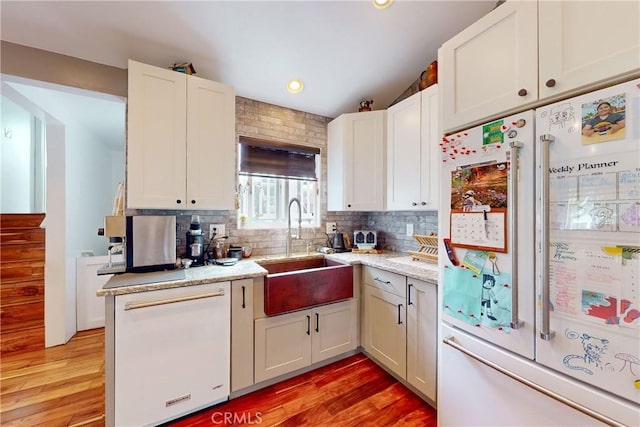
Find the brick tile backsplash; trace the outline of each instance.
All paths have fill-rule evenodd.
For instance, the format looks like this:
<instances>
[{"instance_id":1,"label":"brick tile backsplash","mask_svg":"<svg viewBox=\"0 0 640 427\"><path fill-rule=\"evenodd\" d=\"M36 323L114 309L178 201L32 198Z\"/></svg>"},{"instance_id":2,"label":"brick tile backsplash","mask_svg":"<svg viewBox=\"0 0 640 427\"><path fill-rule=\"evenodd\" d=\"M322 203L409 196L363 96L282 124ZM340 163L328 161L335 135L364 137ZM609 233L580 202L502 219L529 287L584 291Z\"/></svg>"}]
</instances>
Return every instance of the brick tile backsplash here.
<instances>
[{"instance_id":1,"label":"brick tile backsplash","mask_svg":"<svg viewBox=\"0 0 640 427\"><path fill-rule=\"evenodd\" d=\"M412 223L416 234L429 234L437 231L437 213L405 211L397 212L327 212L327 192L326 188L327 168L327 124L333 119L240 97L236 97L236 135L260 137L301 145L316 147L321 150L320 197L321 226L317 228L302 228L302 239L292 241L292 253L305 253L308 244L312 250L319 246L326 246L328 237L325 233L325 221L336 222L341 232L350 234L352 239L354 230L362 229L378 231L378 247L404 252L418 249L417 242L410 236L406 236L406 223ZM182 256L186 249L186 237L192 214L199 215L203 231L208 234L209 224L222 223L226 224L227 244L240 245L253 247L253 256L277 255L285 253L286 229L265 230L238 229L237 220L235 211L183 211L135 210L126 212L132 214L176 215L177 223L177 255Z\"/></svg>"}]
</instances>

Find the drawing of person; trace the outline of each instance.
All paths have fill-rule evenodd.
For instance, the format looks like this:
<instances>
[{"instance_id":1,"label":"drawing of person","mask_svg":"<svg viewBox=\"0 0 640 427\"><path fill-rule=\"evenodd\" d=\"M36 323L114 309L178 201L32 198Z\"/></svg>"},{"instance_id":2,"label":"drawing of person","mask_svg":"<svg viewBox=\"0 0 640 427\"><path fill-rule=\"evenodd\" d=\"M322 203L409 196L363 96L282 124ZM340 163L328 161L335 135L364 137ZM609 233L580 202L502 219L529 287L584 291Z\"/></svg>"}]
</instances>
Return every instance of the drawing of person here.
<instances>
[{"instance_id":1,"label":"drawing of person","mask_svg":"<svg viewBox=\"0 0 640 427\"><path fill-rule=\"evenodd\" d=\"M550 130L555 126L560 129L564 129L567 124L571 124L574 120L574 111L571 103L562 103L552 108L549 116Z\"/></svg>"},{"instance_id":2,"label":"drawing of person","mask_svg":"<svg viewBox=\"0 0 640 427\"><path fill-rule=\"evenodd\" d=\"M487 319L488 318L496 322L497 318L493 314L491 306L491 302L497 305L498 301L493 290L495 286L495 277L489 274L483 274L483 279L481 301L481 316L483 316L486 308Z\"/></svg>"},{"instance_id":3,"label":"drawing of person","mask_svg":"<svg viewBox=\"0 0 640 427\"><path fill-rule=\"evenodd\" d=\"M614 211L606 207L595 207L589 212L591 216L592 221L597 228L603 228L612 217Z\"/></svg>"},{"instance_id":4,"label":"drawing of person","mask_svg":"<svg viewBox=\"0 0 640 427\"><path fill-rule=\"evenodd\" d=\"M587 121L583 127L582 131L582 135L589 137L597 133L597 134L602 135L613 134L625 127L625 117L624 113L613 113L612 108L610 103L605 101L606 102L600 102L597 107L597 112L595 116Z\"/></svg>"},{"instance_id":5,"label":"drawing of person","mask_svg":"<svg viewBox=\"0 0 640 427\"><path fill-rule=\"evenodd\" d=\"M472 210L473 206L480 205L481 203L477 200L475 198L475 193L473 190L469 190L464 193L462 197L463 199L463 210L464 212L468 212Z\"/></svg>"}]
</instances>

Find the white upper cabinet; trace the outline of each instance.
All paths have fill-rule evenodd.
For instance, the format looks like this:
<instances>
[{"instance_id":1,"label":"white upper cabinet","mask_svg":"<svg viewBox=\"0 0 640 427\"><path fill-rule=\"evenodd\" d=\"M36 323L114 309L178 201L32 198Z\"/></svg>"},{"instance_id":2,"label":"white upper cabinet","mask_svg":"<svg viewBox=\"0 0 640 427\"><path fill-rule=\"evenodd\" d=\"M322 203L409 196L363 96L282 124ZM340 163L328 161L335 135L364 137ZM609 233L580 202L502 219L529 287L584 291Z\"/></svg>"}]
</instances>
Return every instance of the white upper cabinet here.
<instances>
[{"instance_id":1,"label":"white upper cabinet","mask_svg":"<svg viewBox=\"0 0 640 427\"><path fill-rule=\"evenodd\" d=\"M385 206L385 125L386 111L367 112L343 114L328 124L328 139L327 210L332 211L376 211L383 210Z\"/></svg>"},{"instance_id":2,"label":"white upper cabinet","mask_svg":"<svg viewBox=\"0 0 640 427\"><path fill-rule=\"evenodd\" d=\"M187 76L187 172L186 199L190 209L208 209L229 210L234 209L236 161L235 126L235 93L233 88L223 84L193 76Z\"/></svg>"},{"instance_id":3,"label":"white upper cabinet","mask_svg":"<svg viewBox=\"0 0 640 427\"><path fill-rule=\"evenodd\" d=\"M571 1L542 1L538 3L539 13L539 48L540 98L546 98L581 87L598 84L609 79L632 73L640 69L640 1L609 1L605 2ZM596 21L608 20L611 24L598 28Z\"/></svg>"},{"instance_id":4,"label":"white upper cabinet","mask_svg":"<svg viewBox=\"0 0 640 427\"><path fill-rule=\"evenodd\" d=\"M438 70L444 131L458 128L494 113L510 110L537 99L537 3L532 1L508 1L497 8L443 44L439 51Z\"/></svg>"},{"instance_id":5,"label":"white upper cabinet","mask_svg":"<svg viewBox=\"0 0 640 427\"><path fill-rule=\"evenodd\" d=\"M439 130L438 99L438 86L432 86L416 94L387 109L387 210L437 209L438 200L438 145L440 138Z\"/></svg>"},{"instance_id":6,"label":"white upper cabinet","mask_svg":"<svg viewBox=\"0 0 640 427\"><path fill-rule=\"evenodd\" d=\"M581 2L573 1L507 1L444 44L439 51L439 68L443 131L448 132L462 129L507 113L539 105L637 75L640 71L640 4L636 1ZM612 24L599 28L596 21L601 17Z\"/></svg>"},{"instance_id":7,"label":"white upper cabinet","mask_svg":"<svg viewBox=\"0 0 640 427\"><path fill-rule=\"evenodd\" d=\"M228 210L234 208L235 158L235 94L232 87L170 70L144 64L129 60L127 159L127 208Z\"/></svg>"}]
</instances>

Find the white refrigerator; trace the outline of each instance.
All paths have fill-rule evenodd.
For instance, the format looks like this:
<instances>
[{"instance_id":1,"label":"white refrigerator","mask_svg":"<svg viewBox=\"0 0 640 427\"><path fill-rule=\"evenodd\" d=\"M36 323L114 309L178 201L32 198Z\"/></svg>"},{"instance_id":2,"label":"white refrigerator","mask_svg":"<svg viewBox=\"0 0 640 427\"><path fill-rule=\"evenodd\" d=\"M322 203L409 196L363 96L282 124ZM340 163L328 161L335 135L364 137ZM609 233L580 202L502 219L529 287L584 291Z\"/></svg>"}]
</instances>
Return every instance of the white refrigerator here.
<instances>
[{"instance_id":1,"label":"white refrigerator","mask_svg":"<svg viewBox=\"0 0 640 427\"><path fill-rule=\"evenodd\" d=\"M438 425L640 425L640 80L635 80L490 122L444 138L441 142L441 198L439 214L440 253L439 262L439 296L440 334L438 382Z\"/></svg>"}]
</instances>

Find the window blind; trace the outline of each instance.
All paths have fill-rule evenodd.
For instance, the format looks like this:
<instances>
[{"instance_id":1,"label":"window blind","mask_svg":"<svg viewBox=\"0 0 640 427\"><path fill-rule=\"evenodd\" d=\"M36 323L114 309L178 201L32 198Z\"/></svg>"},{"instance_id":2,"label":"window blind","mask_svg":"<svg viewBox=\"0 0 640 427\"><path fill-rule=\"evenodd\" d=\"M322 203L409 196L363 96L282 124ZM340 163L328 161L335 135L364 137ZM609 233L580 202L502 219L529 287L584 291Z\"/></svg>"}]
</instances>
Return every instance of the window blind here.
<instances>
[{"instance_id":1,"label":"window blind","mask_svg":"<svg viewBox=\"0 0 640 427\"><path fill-rule=\"evenodd\" d=\"M245 175L288 178L290 179L317 180L316 169L316 155L321 153L318 148L295 145L249 137L239 136L240 147L239 152L240 162L239 173Z\"/></svg>"}]
</instances>

